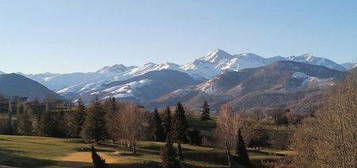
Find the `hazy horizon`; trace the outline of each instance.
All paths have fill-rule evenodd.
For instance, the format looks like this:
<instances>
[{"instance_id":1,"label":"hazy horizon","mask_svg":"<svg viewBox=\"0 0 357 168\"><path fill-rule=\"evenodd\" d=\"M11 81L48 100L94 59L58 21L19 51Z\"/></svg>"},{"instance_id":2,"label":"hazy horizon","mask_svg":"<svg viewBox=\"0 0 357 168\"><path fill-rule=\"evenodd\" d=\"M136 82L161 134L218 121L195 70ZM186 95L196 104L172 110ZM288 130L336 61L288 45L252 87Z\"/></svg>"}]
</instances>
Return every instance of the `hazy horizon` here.
<instances>
[{"instance_id":1,"label":"hazy horizon","mask_svg":"<svg viewBox=\"0 0 357 168\"><path fill-rule=\"evenodd\" d=\"M127 0L121 1L108 0L104 1L39 1L41 0L22 1L4 0L0 5L0 59L0 70L7 73L18 72L29 74L49 72L53 73L92 72L109 65L119 64L140 66L148 62L160 63L169 62L183 64L205 55L212 49L219 48L224 50L231 54L246 53L254 53L263 57L300 55L308 53L318 57L328 58L338 63L356 61L357 25L356 1L328 1L318 0L286 1L282 0L270 1L253 0L249 1L234 0L220 1L207 0L203 1L180 1L170 2L162 0L152 1L147 0L136 2Z\"/></svg>"}]
</instances>

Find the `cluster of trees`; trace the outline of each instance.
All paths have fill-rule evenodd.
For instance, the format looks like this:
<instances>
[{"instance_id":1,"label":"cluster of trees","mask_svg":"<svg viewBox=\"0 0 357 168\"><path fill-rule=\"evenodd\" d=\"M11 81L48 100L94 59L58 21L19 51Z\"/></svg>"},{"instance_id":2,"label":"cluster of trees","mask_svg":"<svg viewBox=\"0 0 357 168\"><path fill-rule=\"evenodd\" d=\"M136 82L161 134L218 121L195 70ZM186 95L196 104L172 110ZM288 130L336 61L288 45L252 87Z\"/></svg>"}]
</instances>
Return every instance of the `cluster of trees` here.
<instances>
[{"instance_id":1,"label":"cluster of trees","mask_svg":"<svg viewBox=\"0 0 357 168\"><path fill-rule=\"evenodd\" d=\"M188 136L190 132L188 123L186 117L185 110L182 104L178 103L175 109L174 114L171 114L170 106L165 108L162 118L156 108L152 116L151 124L153 139L156 141L162 141L160 142L166 141L166 145L161 149L162 167L165 168L177 167L180 168L182 163L180 162L184 160L183 152L181 144L183 143L187 143L189 138L191 139L191 143L193 138ZM173 143L177 143L177 152L175 148L174 149Z\"/></svg>"},{"instance_id":2,"label":"cluster of trees","mask_svg":"<svg viewBox=\"0 0 357 168\"><path fill-rule=\"evenodd\" d=\"M65 109L61 110L55 112L49 108L50 102L40 103L36 100L31 102L19 101L18 100L13 103L9 101L7 116L7 121L2 123L0 130L3 134L18 135L33 135L44 136L65 137L69 137L70 135L68 131L69 124L69 120L71 116L72 116L70 112ZM15 108L12 107L15 106Z\"/></svg>"},{"instance_id":3,"label":"cluster of trees","mask_svg":"<svg viewBox=\"0 0 357 168\"><path fill-rule=\"evenodd\" d=\"M103 102L95 99L87 108L80 99L78 105L64 110L53 108L54 104L47 102L43 103L35 102L16 102L16 119L13 119L13 109L11 103L9 103L8 118L6 122L1 122L2 133L8 134L25 135L33 135L55 137L73 137L78 138L80 137L87 142L92 142L99 143L108 139L110 139L114 142L120 142L125 143L133 149L133 152L136 152L136 142L143 134L148 114L140 107L132 103L118 103L113 97Z\"/></svg>"},{"instance_id":4,"label":"cluster of trees","mask_svg":"<svg viewBox=\"0 0 357 168\"><path fill-rule=\"evenodd\" d=\"M12 118L13 108L10 104L8 115L8 123L4 125L9 128L7 134L32 135L58 137L80 137L86 142L93 143L91 142L100 143L107 140L112 140L113 143L121 143L126 145L131 148L133 153L136 153L137 141L141 139L147 139L147 137L152 137L154 141L167 142L161 151L163 161L163 165L179 164L181 165L184 158L182 146L183 143L188 143L200 145L202 141L202 137L199 130L189 128L186 113L182 104L178 103L172 114L169 106L160 114L157 109L152 113L145 112L143 108L133 103L128 102L124 103L117 102L114 98L110 98L103 102L95 100L86 107L81 100L78 100L78 105L66 111L51 108L51 103L27 102L17 103L16 120ZM205 121L210 119L208 103L206 101L203 106L201 120ZM101 164L101 160L96 156L94 146L92 150L93 156L93 160L97 160L97 164ZM177 150L174 148L173 143L177 143ZM150 132L149 136L146 132ZM17 131L13 132L14 128Z\"/></svg>"},{"instance_id":5,"label":"cluster of trees","mask_svg":"<svg viewBox=\"0 0 357 168\"><path fill-rule=\"evenodd\" d=\"M137 141L141 138L143 139L145 131L148 127L148 121L147 119L149 114L144 111L144 109L133 103L128 102L126 103L120 103L115 100L115 98L108 98L105 102L101 102L98 100L93 101L84 112L85 115L81 115L77 114L77 118L75 118L78 127L75 131L87 142L92 142L99 143L104 141L108 139L111 139L113 143L121 143L126 145L131 148L133 153L136 153L137 149ZM78 109L84 109L79 104Z\"/></svg>"},{"instance_id":6,"label":"cluster of trees","mask_svg":"<svg viewBox=\"0 0 357 168\"><path fill-rule=\"evenodd\" d=\"M188 126L187 117L184 108L181 103L178 103L175 110L174 114L171 114L171 110L169 106L165 108L162 113L159 113L158 109L155 109L152 115L150 122L150 127L152 132L151 136L153 141L161 142L165 142L168 138L168 137L177 136L181 139L181 143L189 143L193 145L201 145L203 137L200 135L200 131L194 128L189 128ZM202 112L199 120L205 121L210 120L210 115L209 106L207 102L205 102L202 108Z\"/></svg>"},{"instance_id":7,"label":"cluster of trees","mask_svg":"<svg viewBox=\"0 0 357 168\"><path fill-rule=\"evenodd\" d=\"M160 115L157 109L154 110L150 124L152 132L152 137L154 141L166 142L165 146L162 147L160 152L162 161L161 166L164 168L177 168L184 167L183 164L184 158L182 146L183 143L190 143L194 145L200 145L202 142L202 137L197 129L193 129L189 128L189 127L185 110L182 104L179 102L175 108L174 114L171 114L171 110L170 107L166 107L163 113ZM200 118L203 121L210 120L210 112L208 103L204 101L204 104L202 108L202 112ZM173 142L177 144L177 149L173 146Z\"/></svg>"},{"instance_id":8,"label":"cluster of trees","mask_svg":"<svg viewBox=\"0 0 357 168\"><path fill-rule=\"evenodd\" d=\"M326 93L323 105L319 107L315 114L309 118L303 120L302 125L297 128L292 139L291 148L297 152L297 156L292 158L290 166L293 167L301 167L332 168L336 167L345 168L355 168L357 164L357 72L351 72L344 80L341 84L335 86Z\"/></svg>"}]
</instances>

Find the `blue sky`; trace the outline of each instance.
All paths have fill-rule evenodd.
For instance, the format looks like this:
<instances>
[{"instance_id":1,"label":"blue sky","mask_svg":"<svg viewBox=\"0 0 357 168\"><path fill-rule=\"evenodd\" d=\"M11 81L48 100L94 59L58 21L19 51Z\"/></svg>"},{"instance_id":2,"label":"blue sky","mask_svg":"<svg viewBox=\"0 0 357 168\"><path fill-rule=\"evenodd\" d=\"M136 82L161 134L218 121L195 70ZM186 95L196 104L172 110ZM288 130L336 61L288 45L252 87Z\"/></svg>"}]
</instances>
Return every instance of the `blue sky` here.
<instances>
[{"instance_id":1,"label":"blue sky","mask_svg":"<svg viewBox=\"0 0 357 168\"><path fill-rule=\"evenodd\" d=\"M204 55L213 49L220 48L230 53L252 52L265 57L298 55L306 53L328 58L338 62L348 62L357 58L357 1L353 0L243 0L179 0L175 1L161 0L52 0L48 1L38 0L0 0L0 71L33 73L46 72L56 72L61 73L94 71L104 66L121 63L127 65L141 65L147 62L154 62L159 63L166 62L185 63Z\"/></svg>"}]
</instances>

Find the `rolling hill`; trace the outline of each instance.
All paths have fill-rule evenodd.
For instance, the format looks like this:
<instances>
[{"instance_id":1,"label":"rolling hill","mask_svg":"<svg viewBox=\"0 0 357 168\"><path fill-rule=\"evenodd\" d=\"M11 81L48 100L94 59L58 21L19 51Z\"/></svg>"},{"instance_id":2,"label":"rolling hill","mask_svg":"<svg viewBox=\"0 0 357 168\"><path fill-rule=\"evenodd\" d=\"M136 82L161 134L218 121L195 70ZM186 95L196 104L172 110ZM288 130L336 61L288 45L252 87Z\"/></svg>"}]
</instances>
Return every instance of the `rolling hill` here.
<instances>
[{"instance_id":1,"label":"rolling hill","mask_svg":"<svg viewBox=\"0 0 357 168\"><path fill-rule=\"evenodd\" d=\"M13 73L9 74L4 74L0 75L0 94L4 95L6 97L12 97L16 96L23 97L28 97L29 99L33 99L38 98L42 100L46 98L62 99L62 97L56 93L50 90L36 81L29 79L21 75Z\"/></svg>"}]
</instances>

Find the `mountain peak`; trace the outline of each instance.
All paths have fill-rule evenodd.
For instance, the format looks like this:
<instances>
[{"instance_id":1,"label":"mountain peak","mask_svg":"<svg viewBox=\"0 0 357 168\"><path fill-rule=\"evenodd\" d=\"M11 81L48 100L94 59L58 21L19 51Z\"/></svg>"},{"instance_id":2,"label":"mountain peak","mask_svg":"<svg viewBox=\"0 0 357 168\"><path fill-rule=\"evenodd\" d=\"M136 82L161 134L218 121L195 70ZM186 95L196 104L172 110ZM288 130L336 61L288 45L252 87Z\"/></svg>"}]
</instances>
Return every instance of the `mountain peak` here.
<instances>
[{"instance_id":1,"label":"mountain peak","mask_svg":"<svg viewBox=\"0 0 357 168\"><path fill-rule=\"evenodd\" d=\"M293 56L287 57L287 60L292 61L304 63L317 65L324 66L328 68L337 70L342 71L346 70L345 69L343 66L336 63L329 59L320 57L317 57L310 54L302 54L304 55L297 56Z\"/></svg>"},{"instance_id":2,"label":"mountain peak","mask_svg":"<svg viewBox=\"0 0 357 168\"><path fill-rule=\"evenodd\" d=\"M233 56L230 54L220 49L215 49L211 51L210 51L206 56L201 58L201 60L202 60L214 63L217 62L224 60L227 60L232 59Z\"/></svg>"},{"instance_id":3,"label":"mountain peak","mask_svg":"<svg viewBox=\"0 0 357 168\"><path fill-rule=\"evenodd\" d=\"M156 64L152 62L148 62L143 65L144 66L146 67L151 66L155 66Z\"/></svg>"},{"instance_id":4,"label":"mountain peak","mask_svg":"<svg viewBox=\"0 0 357 168\"><path fill-rule=\"evenodd\" d=\"M233 56L240 58L238 57L242 58L243 57L253 59L259 60L260 59L264 59L264 58L256 54L252 53L241 53Z\"/></svg>"},{"instance_id":5,"label":"mountain peak","mask_svg":"<svg viewBox=\"0 0 357 168\"><path fill-rule=\"evenodd\" d=\"M122 64L117 64L110 66L106 66L96 72L101 73L121 73L126 71L127 69L128 71L128 67L127 67Z\"/></svg>"},{"instance_id":6,"label":"mountain peak","mask_svg":"<svg viewBox=\"0 0 357 168\"><path fill-rule=\"evenodd\" d=\"M305 53L307 54L303 54L299 56L296 57L301 57L308 61L309 62L311 62L314 58L315 57L311 54Z\"/></svg>"}]
</instances>

